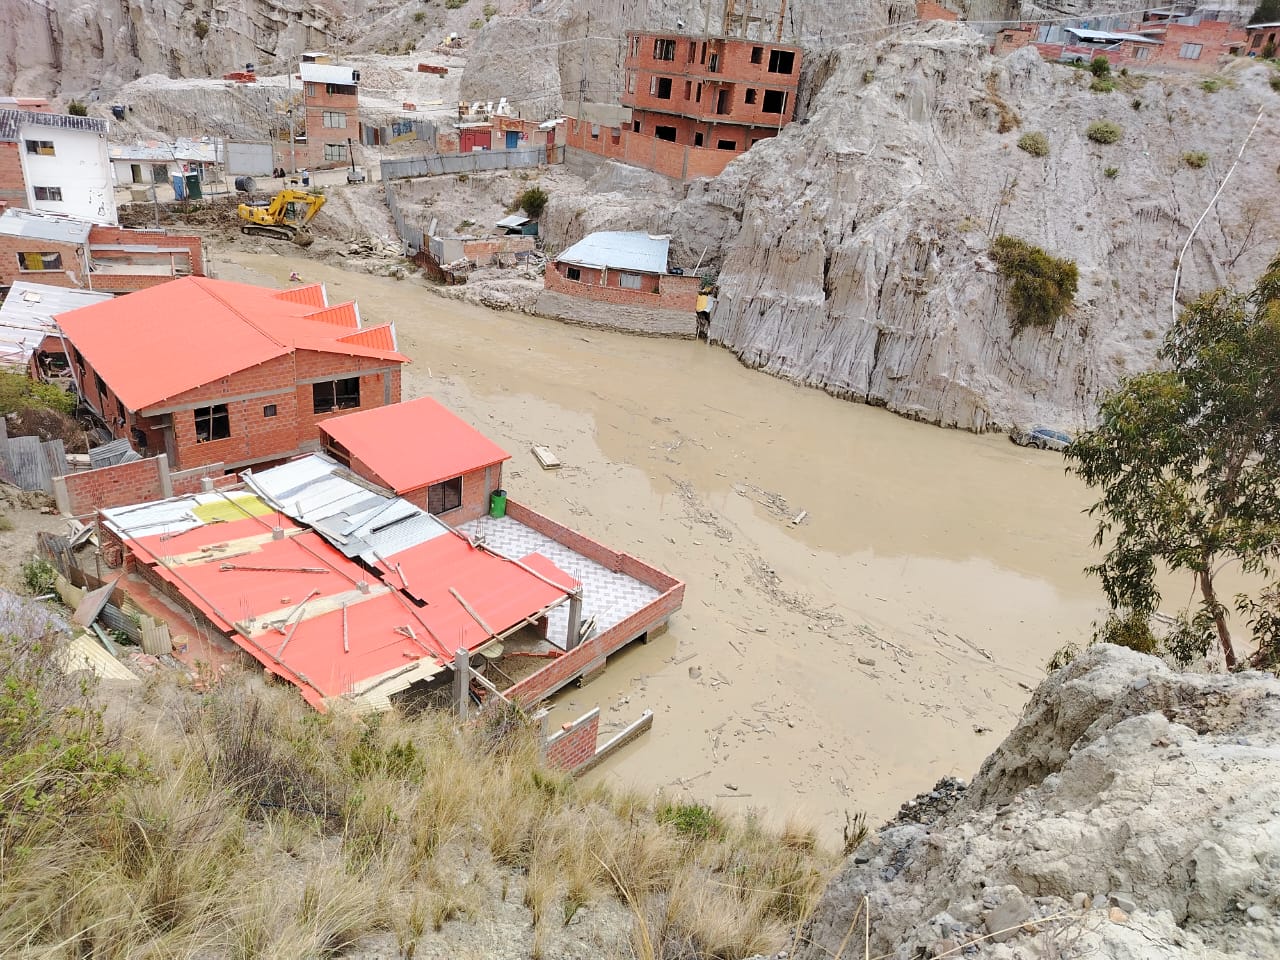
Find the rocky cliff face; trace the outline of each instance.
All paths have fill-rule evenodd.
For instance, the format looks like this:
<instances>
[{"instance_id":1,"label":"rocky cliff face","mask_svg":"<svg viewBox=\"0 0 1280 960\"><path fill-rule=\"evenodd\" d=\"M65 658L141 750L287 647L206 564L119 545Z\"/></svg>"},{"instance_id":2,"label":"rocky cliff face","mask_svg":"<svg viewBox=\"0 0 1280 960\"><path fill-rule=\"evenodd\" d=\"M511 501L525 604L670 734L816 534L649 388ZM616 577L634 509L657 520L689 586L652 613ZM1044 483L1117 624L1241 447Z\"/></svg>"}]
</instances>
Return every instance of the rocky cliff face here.
<instances>
[{"instance_id":1,"label":"rocky cliff face","mask_svg":"<svg viewBox=\"0 0 1280 960\"><path fill-rule=\"evenodd\" d=\"M1204 676L1175 674L1157 660L1115 647L1096 647L1041 684L1019 724L985 764L957 806L935 823L893 825L861 845L829 888L809 925L799 960L863 955L864 903L869 906L870 955L907 959L962 955L993 960L1084 957L1180 960L1280 956L1280 681L1269 675Z\"/></svg>"},{"instance_id":2,"label":"rocky cliff face","mask_svg":"<svg viewBox=\"0 0 1280 960\"><path fill-rule=\"evenodd\" d=\"M1236 62L1216 92L1207 91L1199 76L1119 77L1115 93L1091 93L1089 73L1043 63L1031 48L999 60L988 55L981 40L963 26L933 23L867 48L846 47L833 54L808 119L754 148L713 181L700 181L668 221L677 226L738 220L741 229L724 243L711 335L754 367L922 419L976 430L1034 421L1076 426L1091 420L1099 395L1125 375L1148 367L1171 317L1170 292L1177 252L1226 172L1261 108L1268 108L1238 169L1191 247L1181 289L1186 297L1221 284L1248 285L1275 250L1280 214L1273 202L1280 151L1280 95L1269 86L1270 70L1250 61ZM1010 234L1078 263L1081 284L1073 309L1052 328L1012 334L1004 291L988 253L991 237ZM1103 146L1086 138L1088 124L1105 118L1123 127L1120 142ZM1021 133L1043 131L1052 150L1043 160L1016 148ZM1207 165L1197 168L1185 162L1192 150L1207 153Z\"/></svg>"}]
</instances>

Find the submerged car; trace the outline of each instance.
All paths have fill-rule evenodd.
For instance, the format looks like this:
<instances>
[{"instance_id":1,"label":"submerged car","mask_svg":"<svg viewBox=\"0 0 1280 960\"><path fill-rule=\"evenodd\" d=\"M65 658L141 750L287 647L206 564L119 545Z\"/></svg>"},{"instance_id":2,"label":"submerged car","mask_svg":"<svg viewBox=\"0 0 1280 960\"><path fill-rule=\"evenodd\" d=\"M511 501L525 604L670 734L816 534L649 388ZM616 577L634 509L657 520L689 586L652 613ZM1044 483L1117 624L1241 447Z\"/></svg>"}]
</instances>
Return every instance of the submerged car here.
<instances>
[{"instance_id":1,"label":"submerged car","mask_svg":"<svg viewBox=\"0 0 1280 960\"><path fill-rule=\"evenodd\" d=\"M1016 429L1010 433L1010 439L1016 444L1048 450L1062 451L1069 447L1073 439L1070 435L1064 432L1043 426L1037 426L1027 430Z\"/></svg>"}]
</instances>

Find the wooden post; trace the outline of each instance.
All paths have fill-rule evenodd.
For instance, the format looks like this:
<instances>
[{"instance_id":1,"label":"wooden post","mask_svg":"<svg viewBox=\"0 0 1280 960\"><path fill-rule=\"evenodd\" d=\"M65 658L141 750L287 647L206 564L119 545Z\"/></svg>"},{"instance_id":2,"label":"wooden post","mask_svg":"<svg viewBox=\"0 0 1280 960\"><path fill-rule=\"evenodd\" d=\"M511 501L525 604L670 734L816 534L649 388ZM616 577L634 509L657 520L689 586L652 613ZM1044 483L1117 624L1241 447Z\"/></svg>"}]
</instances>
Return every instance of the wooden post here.
<instances>
[{"instance_id":1,"label":"wooden post","mask_svg":"<svg viewBox=\"0 0 1280 960\"><path fill-rule=\"evenodd\" d=\"M454 694L460 719L465 719L468 713L469 681L470 677L469 654L465 648L460 648L455 652L454 663Z\"/></svg>"}]
</instances>

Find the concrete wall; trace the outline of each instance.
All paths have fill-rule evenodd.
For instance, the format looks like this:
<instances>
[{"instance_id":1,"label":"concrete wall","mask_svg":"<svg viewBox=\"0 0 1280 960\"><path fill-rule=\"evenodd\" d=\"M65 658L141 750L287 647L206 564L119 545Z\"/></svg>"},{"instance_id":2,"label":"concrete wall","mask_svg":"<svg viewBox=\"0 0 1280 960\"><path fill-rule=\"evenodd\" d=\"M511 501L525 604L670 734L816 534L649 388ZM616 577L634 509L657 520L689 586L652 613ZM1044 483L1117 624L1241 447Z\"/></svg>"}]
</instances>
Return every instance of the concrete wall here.
<instances>
[{"instance_id":1,"label":"concrete wall","mask_svg":"<svg viewBox=\"0 0 1280 960\"><path fill-rule=\"evenodd\" d=\"M106 136L92 131L66 129L31 123L20 123L18 132L20 153L26 181L27 207L71 216L101 224L116 224L117 218ZM51 141L54 145L55 156L28 154L25 149L26 139ZM34 193L37 186L61 188L62 201L37 200Z\"/></svg>"}]
</instances>

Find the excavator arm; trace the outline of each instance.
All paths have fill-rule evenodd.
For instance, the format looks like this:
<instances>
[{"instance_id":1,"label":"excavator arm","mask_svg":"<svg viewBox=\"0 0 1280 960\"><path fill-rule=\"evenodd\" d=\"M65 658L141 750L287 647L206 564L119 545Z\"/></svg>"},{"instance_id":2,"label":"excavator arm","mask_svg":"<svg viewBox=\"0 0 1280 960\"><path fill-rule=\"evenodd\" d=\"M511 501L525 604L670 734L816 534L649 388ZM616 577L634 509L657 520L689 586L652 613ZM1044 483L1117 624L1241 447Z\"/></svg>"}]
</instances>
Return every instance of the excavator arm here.
<instances>
[{"instance_id":1,"label":"excavator arm","mask_svg":"<svg viewBox=\"0 0 1280 960\"><path fill-rule=\"evenodd\" d=\"M284 189L274 195L266 206L242 204L238 208L238 215L244 222L241 227L242 232L252 235L260 235L290 240L304 246L311 242L310 235L304 229L326 203L326 198L321 194L289 189Z\"/></svg>"}]
</instances>

